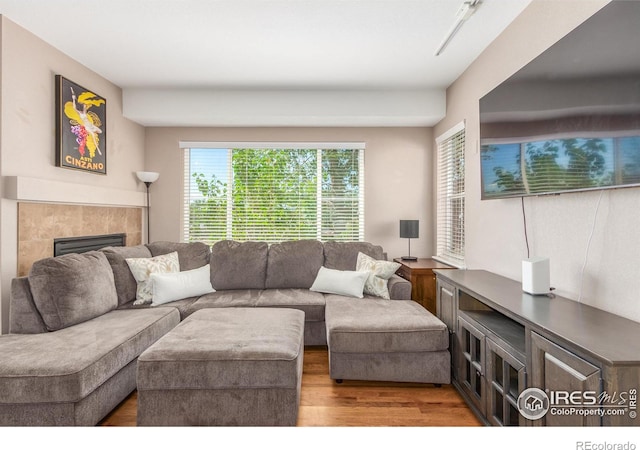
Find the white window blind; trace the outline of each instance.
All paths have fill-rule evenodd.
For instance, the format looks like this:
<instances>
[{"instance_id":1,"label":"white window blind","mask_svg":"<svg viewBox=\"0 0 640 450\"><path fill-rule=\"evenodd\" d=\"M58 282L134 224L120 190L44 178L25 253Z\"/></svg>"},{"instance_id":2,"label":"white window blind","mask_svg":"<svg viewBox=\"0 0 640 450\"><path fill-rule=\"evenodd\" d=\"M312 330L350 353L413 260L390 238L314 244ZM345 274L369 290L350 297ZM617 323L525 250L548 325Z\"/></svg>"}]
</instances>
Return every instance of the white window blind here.
<instances>
[{"instance_id":1,"label":"white window blind","mask_svg":"<svg viewBox=\"0 0 640 450\"><path fill-rule=\"evenodd\" d=\"M436 139L437 149L437 251L436 258L458 267L464 267L465 249L465 164L464 160L465 152L465 134L464 121Z\"/></svg>"},{"instance_id":2,"label":"white window blind","mask_svg":"<svg viewBox=\"0 0 640 450\"><path fill-rule=\"evenodd\" d=\"M270 242L304 239L355 241L364 240L364 148L314 148L308 144L297 144L300 148L269 148L265 144L254 145L250 148L184 148L184 240L212 243L225 239L244 241L255 240ZM204 147L207 143L197 143Z\"/></svg>"}]
</instances>

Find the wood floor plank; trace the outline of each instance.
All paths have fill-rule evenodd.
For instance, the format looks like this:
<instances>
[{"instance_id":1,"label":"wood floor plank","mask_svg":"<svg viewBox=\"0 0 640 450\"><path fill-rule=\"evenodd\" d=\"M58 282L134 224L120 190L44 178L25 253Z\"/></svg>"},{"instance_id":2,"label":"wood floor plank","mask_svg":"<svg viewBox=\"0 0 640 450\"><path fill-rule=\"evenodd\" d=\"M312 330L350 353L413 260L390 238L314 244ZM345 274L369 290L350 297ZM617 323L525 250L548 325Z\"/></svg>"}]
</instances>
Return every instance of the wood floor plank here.
<instances>
[{"instance_id":1,"label":"wood floor plank","mask_svg":"<svg viewBox=\"0 0 640 450\"><path fill-rule=\"evenodd\" d=\"M439 387L429 384L357 381L347 380L340 384L329 378L328 355L326 347L309 347L305 349L299 416L297 425L304 427L361 427L404 426L417 427L440 426L481 426L481 424L452 385L444 385ZM126 399L99 424L103 426L136 426L137 393L134 392Z\"/></svg>"}]
</instances>

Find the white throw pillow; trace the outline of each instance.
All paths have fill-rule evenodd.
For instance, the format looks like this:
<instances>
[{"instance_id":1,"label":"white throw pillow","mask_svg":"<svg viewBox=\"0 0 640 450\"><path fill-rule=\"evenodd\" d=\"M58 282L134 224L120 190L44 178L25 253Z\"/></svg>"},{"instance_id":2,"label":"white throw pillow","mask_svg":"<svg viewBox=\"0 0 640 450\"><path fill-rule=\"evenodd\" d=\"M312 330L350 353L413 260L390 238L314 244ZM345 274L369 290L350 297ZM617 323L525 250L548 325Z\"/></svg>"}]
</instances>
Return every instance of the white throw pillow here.
<instances>
[{"instance_id":1,"label":"white throw pillow","mask_svg":"<svg viewBox=\"0 0 640 450\"><path fill-rule=\"evenodd\" d=\"M138 305L151 303L152 299L152 289L150 277L151 273L167 273L180 271L178 255L176 251L168 254L156 256L151 258L127 258L125 259L137 283L136 299L133 305Z\"/></svg>"},{"instance_id":2,"label":"white throw pillow","mask_svg":"<svg viewBox=\"0 0 640 450\"><path fill-rule=\"evenodd\" d=\"M310 288L311 291L349 296L359 298L363 298L363 288L368 276L368 272L348 271L343 271L321 267L313 284Z\"/></svg>"},{"instance_id":3,"label":"white throw pillow","mask_svg":"<svg viewBox=\"0 0 640 450\"><path fill-rule=\"evenodd\" d=\"M400 268L401 264L389 261L377 260L359 251L357 259L356 270L361 271L368 272L369 276L364 286L364 293L380 297L386 299L390 299L390 295L388 289L388 279Z\"/></svg>"},{"instance_id":4,"label":"white throw pillow","mask_svg":"<svg viewBox=\"0 0 640 450\"><path fill-rule=\"evenodd\" d=\"M210 281L210 265L206 265L196 269L174 273L151 273L150 277L152 286L153 297L151 306L155 306L189 297L193 297L215 292Z\"/></svg>"}]
</instances>

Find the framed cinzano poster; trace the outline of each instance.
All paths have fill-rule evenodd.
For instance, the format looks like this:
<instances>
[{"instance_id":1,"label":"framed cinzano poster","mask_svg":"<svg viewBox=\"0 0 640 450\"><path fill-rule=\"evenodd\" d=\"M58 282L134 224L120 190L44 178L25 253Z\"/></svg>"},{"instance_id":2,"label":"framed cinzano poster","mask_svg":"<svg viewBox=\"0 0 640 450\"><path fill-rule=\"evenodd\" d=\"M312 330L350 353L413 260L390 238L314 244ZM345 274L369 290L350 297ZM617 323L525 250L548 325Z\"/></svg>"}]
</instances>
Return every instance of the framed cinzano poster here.
<instances>
[{"instance_id":1,"label":"framed cinzano poster","mask_svg":"<svg viewBox=\"0 0 640 450\"><path fill-rule=\"evenodd\" d=\"M61 167L86 171L99 174L106 174L107 166L106 153L106 100L94 92L83 87L59 75L55 76L56 91L56 166Z\"/></svg>"}]
</instances>

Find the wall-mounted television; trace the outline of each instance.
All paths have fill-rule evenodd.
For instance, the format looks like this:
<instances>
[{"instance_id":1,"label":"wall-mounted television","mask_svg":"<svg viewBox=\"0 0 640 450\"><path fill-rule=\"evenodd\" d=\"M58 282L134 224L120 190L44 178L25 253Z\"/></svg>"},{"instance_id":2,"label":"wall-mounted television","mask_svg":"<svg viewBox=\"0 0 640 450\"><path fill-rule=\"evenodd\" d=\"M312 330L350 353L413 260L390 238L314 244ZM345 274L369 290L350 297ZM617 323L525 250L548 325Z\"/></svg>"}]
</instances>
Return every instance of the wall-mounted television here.
<instances>
[{"instance_id":1,"label":"wall-mounted television","mask_svg":"<svg viewBox=\"0 0 640 450\"><path fill-rule=\"evenodd\" d=\"M488 199L569 192L583 190L640 186L640 1L614 0L493 90L480 99L480 128L482 199Z\"/></svg>"}]
</instances>

